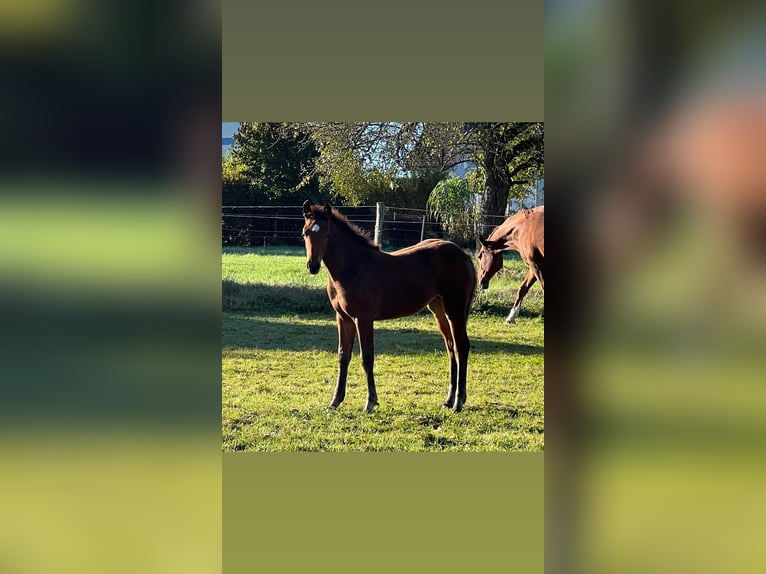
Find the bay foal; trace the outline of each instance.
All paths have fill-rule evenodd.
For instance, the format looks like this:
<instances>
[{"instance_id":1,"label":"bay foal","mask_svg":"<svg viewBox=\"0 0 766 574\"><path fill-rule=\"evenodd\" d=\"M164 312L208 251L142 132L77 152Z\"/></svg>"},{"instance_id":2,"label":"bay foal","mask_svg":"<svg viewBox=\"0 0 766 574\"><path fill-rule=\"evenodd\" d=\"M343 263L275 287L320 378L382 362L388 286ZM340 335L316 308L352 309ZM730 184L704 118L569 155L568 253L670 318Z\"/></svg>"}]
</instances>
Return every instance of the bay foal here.
<instances>
[{"instance_id":1,"label":"bay foal","mask_svg":"<svg viewBox=\"0 0 766 574\"><path fill-rule=\"evenodd\" d=\"M304 227L303 232L307 257L307 269L312 274L317 274L323 261L328 275L327 294L336 313L339 343L338 353L339 367L337 383L330 407L337 408L345 398L348 367L355 338L359 337L363 367L366 374L368 393L365 411L370 414L379 403L373 372L374 358L374 321L397 318L414 314L427 306L434 316L445 343L450 361L449 392L444 406L460 412L466 400L466 373L470 345L466 328L469 311L476 285L476 273L470 256L454 243L433 239L390 253L383 252L361 231L330 205L309 205L308 201L303 204Z\"/></svg>"}]
</instances>

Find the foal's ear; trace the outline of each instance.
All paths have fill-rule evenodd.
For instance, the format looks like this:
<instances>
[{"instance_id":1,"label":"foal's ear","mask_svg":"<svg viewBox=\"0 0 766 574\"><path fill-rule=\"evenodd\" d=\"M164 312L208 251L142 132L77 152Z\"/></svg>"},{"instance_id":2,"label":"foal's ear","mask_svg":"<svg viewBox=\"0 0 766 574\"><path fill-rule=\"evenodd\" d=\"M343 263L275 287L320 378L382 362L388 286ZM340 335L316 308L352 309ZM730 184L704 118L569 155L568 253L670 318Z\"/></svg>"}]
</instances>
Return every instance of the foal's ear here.
<instances>
[{"instance_id":1,"label":"foal's ear","mask_svg":"<svg viewBox=\"0 0 766 574\"><path fill-rule=\"evenodd\" d=\"M486 248L493 252L497 252L502 251L508 247L505 240L501 239L497 240L486 240Z\"/></svg>"},{"instance_id":2,"label":"foal's ear","mask_svg":"<svg viewBox=\"0 0 766 574\"><path fill-rule=\"evenodd\" d=\"M324 208L324 212L327 217L329 218L331 216L332 208L330 204L328 203L326 203Z\"/></svg>"},{"instance_id":3,"label":"foal's ear","mask_svg":"<svg viewBox=\"0 0 766 574\"><path fill-rule=\"evenodd\" d=\"M484 248L491 252L501 251L506 247L503 240L491 240L483 238L481 235L478 235L479 242Z\"/></svg>"},{"instance_id":4,"label":"foal's ear","mask_svg":"<svg viewBox=\"0 0 766 574\"><path fill-rule=\"evenodd\" d=\"M311 212L310 205L309 201L307 199L303 204L303 213L305 217L309 216Z\"/></svg>"}]
</instances>

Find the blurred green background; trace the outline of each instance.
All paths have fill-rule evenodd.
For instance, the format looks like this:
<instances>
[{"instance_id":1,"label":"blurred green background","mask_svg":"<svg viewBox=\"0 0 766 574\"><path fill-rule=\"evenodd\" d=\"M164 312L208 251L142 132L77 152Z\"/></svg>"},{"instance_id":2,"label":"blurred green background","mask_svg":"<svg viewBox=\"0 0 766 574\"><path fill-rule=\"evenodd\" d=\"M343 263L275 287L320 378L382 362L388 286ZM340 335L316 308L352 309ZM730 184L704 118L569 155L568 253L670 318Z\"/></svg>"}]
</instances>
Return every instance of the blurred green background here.
<instances>
[{"instance_id":1,"label":"blurred green background","mask_svg":"<svg viewBox=\"0 0 766 574\"><path fill-rule=\"evenodd\" d=\"M97 2L90 0L45 0L4 3L0 11L0 67L5 78L0 109L0 337L0 492L3 519L0 528L0 572L220 572L221 486L218 430L220 426L219 152L217 139L220 122L220 5L210 2Z\"/></svg>"}]
</instances>

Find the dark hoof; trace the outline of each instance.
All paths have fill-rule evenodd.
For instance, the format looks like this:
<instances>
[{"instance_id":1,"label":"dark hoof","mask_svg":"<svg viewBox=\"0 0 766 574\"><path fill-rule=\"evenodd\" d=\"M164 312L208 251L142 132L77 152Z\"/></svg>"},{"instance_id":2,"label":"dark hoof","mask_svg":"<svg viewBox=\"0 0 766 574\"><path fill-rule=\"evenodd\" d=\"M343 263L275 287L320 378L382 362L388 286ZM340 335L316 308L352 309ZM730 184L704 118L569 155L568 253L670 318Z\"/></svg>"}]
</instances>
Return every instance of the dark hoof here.
<instances>
[{"instance_id":1,"label":"dark hoof","mask_svg":"<svg viewBox=\"0 0 766 574\"><path fill-rule=\"evenodd\" d=\"M363 410L364 413L370 414L374 411L375 407L377 407L379 403L377 401L373 402L368 402L366 406Z\"/></svg>"}]
</instances>

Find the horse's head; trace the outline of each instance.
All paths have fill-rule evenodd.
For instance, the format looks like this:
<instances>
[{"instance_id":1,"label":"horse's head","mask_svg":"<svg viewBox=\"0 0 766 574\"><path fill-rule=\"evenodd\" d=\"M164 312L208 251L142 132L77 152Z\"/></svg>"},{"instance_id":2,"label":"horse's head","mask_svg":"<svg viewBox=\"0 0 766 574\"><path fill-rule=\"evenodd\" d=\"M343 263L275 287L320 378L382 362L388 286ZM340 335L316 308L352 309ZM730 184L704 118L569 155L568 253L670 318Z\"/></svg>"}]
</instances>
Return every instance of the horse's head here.
<instances>
[{"instance_id":1,"label":"horse's head","mask_svg":"<svg viewBox=\"0 0 766 574\"><path fill-rule=\"evenodd\" d=\"M303 205L303 212L305 223L301 233L305 243L307 258L307 269L312 274L318 273L320 268L321 262L326 252L329 234L331 212L332 210L331 206L327 203L323 208L316 206L312 209L308 201L305 201Z\"/></svg>"},{"instance_id":2,"label":"horse's head","mask_svg":"<svg viewBox=\"0 0 766 574\"><path fill-rule=\"evenodd\" d=\"M480 248L477 254L477 259L479 263L479 275L478 279L482 289L487 289L491 278L502 268L503 262L503 256L504 242L485 239L479 235Z\"/></svg>"}]
</instances>

